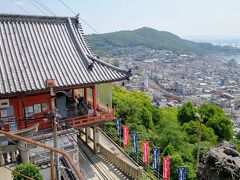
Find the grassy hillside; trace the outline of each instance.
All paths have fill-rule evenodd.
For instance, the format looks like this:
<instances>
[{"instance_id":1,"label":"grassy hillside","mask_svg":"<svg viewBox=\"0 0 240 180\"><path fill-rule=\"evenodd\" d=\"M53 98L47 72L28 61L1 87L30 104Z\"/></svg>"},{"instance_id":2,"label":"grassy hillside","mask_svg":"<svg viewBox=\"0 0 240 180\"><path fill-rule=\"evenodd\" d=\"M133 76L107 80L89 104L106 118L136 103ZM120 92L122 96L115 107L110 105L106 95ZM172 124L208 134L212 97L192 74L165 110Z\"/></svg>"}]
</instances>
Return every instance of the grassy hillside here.
<instances>
[{"instance_id":1,"label":"grassy hillside","mask_svg":"<svg viewBox=\"0 0 240 180\"><path fill-rule=\"evenodd\" d=\"M102 55L108 53L115 48L124 47L133 47L142 46L154 49L163 50L161 49L171 50L178 53L195 53L199 55L211 52L224 51L233 50L233 48L215 46L211 44L207 43L197 43L190 41L182 39L176 35L169 32L163 31L159 31L148 27L144 27L139 29L131 31L122 31L110 33L101 34L97 34L87 35L86 37L89 43L93 50L98 54Z\"/></svg>"}]
</instances>

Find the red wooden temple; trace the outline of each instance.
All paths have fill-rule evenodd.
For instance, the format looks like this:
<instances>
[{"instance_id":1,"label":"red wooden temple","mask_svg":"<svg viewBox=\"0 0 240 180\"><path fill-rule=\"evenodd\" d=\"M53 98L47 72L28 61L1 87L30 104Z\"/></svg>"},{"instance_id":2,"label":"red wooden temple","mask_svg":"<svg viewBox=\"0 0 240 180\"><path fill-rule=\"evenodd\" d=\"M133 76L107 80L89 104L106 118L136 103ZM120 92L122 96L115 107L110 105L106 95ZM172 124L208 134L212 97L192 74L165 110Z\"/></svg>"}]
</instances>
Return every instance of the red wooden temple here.
<instances>
[{"instance_id":1,"label":"red wooden temple","mask_svg":"<svg viewBox=\"0 0 240 180\"><path fill-rule=\"evenodd\" d=\"M131 71L118 68L111 65L94 56L86 43L82 29L77 17L59 17L37 16L15 15L8 15L0 14L0 127L6 131L14 131L26 128L38 123L40 130L50 128L53 123L48 113L58 111L62 118L74 127L80 127L115 119L114 111L111 107L111 82L120 81L127 79L131 76ZM102 103L101 100L108 96L109 102Z\"/></svg>"}]
</instances>

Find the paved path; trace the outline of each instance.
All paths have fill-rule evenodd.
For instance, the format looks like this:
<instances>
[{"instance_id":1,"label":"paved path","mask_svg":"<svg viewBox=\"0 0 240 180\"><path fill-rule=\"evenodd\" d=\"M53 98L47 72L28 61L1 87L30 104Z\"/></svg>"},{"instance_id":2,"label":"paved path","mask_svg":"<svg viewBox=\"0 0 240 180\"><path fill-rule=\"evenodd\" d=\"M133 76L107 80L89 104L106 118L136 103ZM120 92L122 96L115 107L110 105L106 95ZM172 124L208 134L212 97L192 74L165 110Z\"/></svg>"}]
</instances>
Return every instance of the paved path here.
<instances>
[{"instance_id":1,"label":"paved path","mask_svg":"<svg viewBox=\"0 0 240 180\"><path fill-rule=\"evenodd\" d=\"M0 167L0 180L12 180L13 179L11 175L11 171L3 167ZM10 168L13 169L15 168Z\"/></svg>"},{"instance_id":2,"label":"paved path","mask_svg":"<svg viewBox=\"0 0 240 180\"><path fill-rule=\"evenodd\" d=\"M87 147L83 141L80 141L80 147L81 145L80 152L80 161L79 161L81 168L81 170L83 174L86 179L97 180L101 179L117 180L121 180L128 179L126 176L111 164L108 162L102 157L93 153L93 151L89 148Z\"/></svg>"}]
</instances>

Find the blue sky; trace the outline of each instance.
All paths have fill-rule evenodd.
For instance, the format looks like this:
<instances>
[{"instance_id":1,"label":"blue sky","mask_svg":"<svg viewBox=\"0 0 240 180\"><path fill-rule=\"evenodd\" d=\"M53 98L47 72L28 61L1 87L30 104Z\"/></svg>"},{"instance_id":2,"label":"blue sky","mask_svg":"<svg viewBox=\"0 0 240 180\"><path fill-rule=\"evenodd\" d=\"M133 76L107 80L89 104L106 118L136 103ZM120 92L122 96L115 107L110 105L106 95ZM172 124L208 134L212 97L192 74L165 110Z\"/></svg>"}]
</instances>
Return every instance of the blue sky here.
<instances>
[{"instance_id":1,"label":"blue sky","mask_svg":"<svg viewBox=\"0 0 240 180\"><path fill-rule=\"evenodd\" d=\"M124 30L130 30L139 28L145 26L154 28L158 30L169 31L183 37L240 37L240 15L239 11L240 5L240 0L62 0L76 12L80 14L80 16L100 33ZM43 14L36 7L31 4L40 1L47 5L55 14L62 16L73 16L73 13L66 8L57 0L0 0L0 13L4 13L27 14L18 6L20 6L32 14ZM83 23L85 33L95 33Z\"/></svg>"}]
</instances>

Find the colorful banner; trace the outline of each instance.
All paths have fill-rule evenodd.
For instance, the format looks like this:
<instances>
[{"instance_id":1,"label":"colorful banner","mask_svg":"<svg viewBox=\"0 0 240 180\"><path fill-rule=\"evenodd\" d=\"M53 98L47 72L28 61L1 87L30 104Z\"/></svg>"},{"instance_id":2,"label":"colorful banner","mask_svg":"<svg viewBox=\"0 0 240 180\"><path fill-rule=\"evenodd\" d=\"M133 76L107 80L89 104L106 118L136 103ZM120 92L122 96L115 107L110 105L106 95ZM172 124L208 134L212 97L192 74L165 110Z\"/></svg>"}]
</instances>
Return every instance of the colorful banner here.
<instances>
[{"instance_id":1,"label":"colorful banner","mask_svg":"<svg viewBox=\"0 0 240 180\"><path fill-rule=\"evenodd\" d=\"M128 146L129 142L129 130L128 126L123 126L123 146Z\"/></svg>"},{"instance_id":2,"label":"colorful banner","mask_svg":"<svg viewBox=\"0 0 240 180\"><path fill-rule=\"evenodd\" d=\"M121 120L122 119L118 118L116 120L116 128L119 136L121 136Z\"/></svg>"},{"instance_id":3,"label":"colorful banner","mask_svg":"<svg viewBox=\"0 0 240 180\"><path fill-rule=\"evenodd\" d=\"M179 166L178 169L178 180L186 180L186 167L184 166Z\"/></svg>"},{"instance_id":4,"label":"colorful banner","mask_svg":"<svg viewBox=\"0 0 240 180\"><path fill-rule=\"evenodd\" d=\"M143 158L143 162L146 164L148 164L149 156L149 142L145 141L143 141L142 146Z\"/></svg>"},{"instance_id":5,"label":"colorful banner","mask_svg":"<svg viewBox=\"0 0 240 180\"><path fill-rule=\"evenodd\" d=\"M133 147L133 153L137 154L138 152L138 134L136 133L132 133Z\"/></svg>"},{"instance_id":6,"label":"colorful banner","mask_svg":"<svg viewBox=\"0 0 240 180\"><path fill-rule=\"evenodd\" d=\"M170 178L170 158L166 156L166 157L163 158L163 180L169 180Z\"/></svg>"},{"instance_id":7,"label":"colorful banner","mask_svg":"<svg viewBox=\"0 0 240 180\"><path fill-rule=\"evenodd\" d=\"M156 147L152 149L153 164L153 169L158 170L159 155L159 148Z\"/></svg>"}]
</instances>

